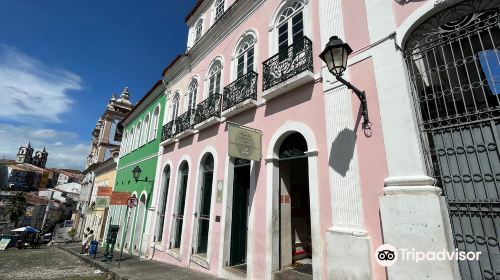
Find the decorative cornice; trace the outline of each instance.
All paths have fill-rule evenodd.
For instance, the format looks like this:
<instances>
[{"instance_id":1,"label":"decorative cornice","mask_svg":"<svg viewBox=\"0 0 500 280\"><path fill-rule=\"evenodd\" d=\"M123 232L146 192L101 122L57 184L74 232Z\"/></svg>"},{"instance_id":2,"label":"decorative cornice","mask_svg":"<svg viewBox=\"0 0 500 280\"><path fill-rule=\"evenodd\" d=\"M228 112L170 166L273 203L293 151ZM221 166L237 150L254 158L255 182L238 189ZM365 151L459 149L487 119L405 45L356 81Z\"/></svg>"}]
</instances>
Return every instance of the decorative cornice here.
<instances>
[{"instance_id":1,"label":"decorative cornice","mask_svg":"<svg viewBox=\"0 0 500 280\"><path fill-rule=\"evenodd\" d=\"M255 0L253 1L237 1L229 8L221 19L207 31L197 43L183 56L176 61L164 74L164 80L172 84L181 78L204 59L230 34L245 20L253 14L258 6L262 4L265 0Z\"/></svg>"}]
</instances>

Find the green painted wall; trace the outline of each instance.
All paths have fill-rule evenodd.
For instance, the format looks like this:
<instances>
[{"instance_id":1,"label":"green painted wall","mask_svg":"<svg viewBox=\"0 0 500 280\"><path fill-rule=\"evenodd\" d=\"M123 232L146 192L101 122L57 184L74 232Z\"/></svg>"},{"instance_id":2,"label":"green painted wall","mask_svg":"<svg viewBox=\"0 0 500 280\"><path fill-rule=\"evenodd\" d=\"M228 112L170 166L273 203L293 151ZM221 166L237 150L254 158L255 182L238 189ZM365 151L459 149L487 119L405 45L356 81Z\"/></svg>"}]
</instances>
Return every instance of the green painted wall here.
<instances>
[{"instance_id":1,"label":"green painted wall","mask_svg":"<svg viewBox=\"0 0 500 280\"><path fill-rule=\"evenodd\" d=\"M159 103L161 107L160 111L156 139L121 157L118 163L114 189L115 192L128 192L132 193L136 190L138 198L139 198L142 191L146 190L148 194L148 200L147 207L149 207L151 202L150 196L152 193L152 183L144 182L135 182L132 171L136 166L140 167L142 171L140 178L145 180L146 176L148 181L154 181L156 172L157 162L157 158L160 145L165 102L165 96L162 94L157 98L132 121L124 128L124 131L128 131L140 121L144 120L145 116L149 113L151 119L154 110Z\"/></svg>"}]
</instances>

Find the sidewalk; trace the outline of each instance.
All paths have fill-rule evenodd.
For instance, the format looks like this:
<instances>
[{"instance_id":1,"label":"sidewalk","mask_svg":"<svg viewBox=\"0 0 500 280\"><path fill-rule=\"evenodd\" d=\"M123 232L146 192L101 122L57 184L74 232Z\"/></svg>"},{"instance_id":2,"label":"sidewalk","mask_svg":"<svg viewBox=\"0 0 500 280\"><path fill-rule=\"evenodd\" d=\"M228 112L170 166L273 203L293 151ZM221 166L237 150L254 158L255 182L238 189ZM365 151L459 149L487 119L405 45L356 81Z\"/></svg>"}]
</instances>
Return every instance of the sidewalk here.
<instances>
[{"instance_id":1,"label":"sidewalk","mask_svg":"<svg viewBox=\"0 0 500 280\"><path fill-rule=\"evenodd\" d=\"M187 268L156 261L141 259L139 257L123 253L120 269L118 266L119 251L114 251L114 261L110 264L101 262L101 258L105 248L99 247L95 260L90 256L80 254L81 246L79 243L74 243L70 244L65 244L55 245L55 247L68 252L79 257L79 258L100 270L111 275L111 279L128 280L156 280L160 279L171 280L169 279L176 280L219 279L210 275L195 271Z\"/></svg>"}]
</instances>

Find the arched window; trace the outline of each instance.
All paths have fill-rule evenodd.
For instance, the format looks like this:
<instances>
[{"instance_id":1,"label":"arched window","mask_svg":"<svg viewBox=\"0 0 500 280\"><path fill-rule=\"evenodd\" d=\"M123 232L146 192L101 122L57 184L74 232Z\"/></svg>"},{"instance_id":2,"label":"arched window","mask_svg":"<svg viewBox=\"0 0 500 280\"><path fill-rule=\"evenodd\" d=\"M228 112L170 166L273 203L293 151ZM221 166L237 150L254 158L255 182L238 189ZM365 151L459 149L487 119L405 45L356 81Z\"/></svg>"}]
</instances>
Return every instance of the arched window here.
<instances>
[{"instance_id":1,"label":"arched window","mask_svg":"<svg viewBox=\"0 0 500 280\"><path fill-rule=\"evenodd\" d=\"M220 89L221 82L222 64L220 60L215 60L209 71L209 87L208 91L210 96L213 94L220 94L221 90Z\"/></svg>"},{"instance_id":2,"label":"arched window","mask_svg":"<svg viewBox=\"0 0 500 280\"><path fill-rule=\"evenodd\" d=\"M133 128L130 128L130 134L128 144L127 143L128 149L127 147L128 152L131 152L133 150L133 146L135 134L135 127L131 127Z\"/></svg>"},{"instance_id":3,"label":"arched window","mask_svg":"<svg viewBox=\"0 0 500 280\"><path fill-rule=\"evenodd\" d=\"M134 148L135 149L137 149L139 146L140 138L141 128L141 124L142 124L140 120L136 127L135 131Z\"/></svg>"},{"instance_id":4,"label":"arched window","mask_svg":"<svg viewBox=\"0 0 500 280\"><path fill-rule=\"evenodd\" d=\"M144 145L146 144L148 139L148 135L150 124L150 114L148 113L145 118L144 120L143 127L141 135L141 141L140 146Z\"/></svg>"},{"instance_id":5,"label":"arched window","mask_svg":"<svg viewBox=\"0 0 500 280\"><path fill-rule=\"evenodd\" d=\"M304 5L303 5L302 1L295 1L288 6L282 11L278 17L277 21L278 43L278 50L280 53L285 50L294 43L299 41L304 35L303 12Z\"/></svg>"},{"instance_id":6,"label":"arched window","mask_svg":"<svg viewBox=\"0 0 500 280\"><path fill-rule=\"evenodd\" d=\"M177 197L176 201L176 205L174 215L174 228L173 233L174 235L172 239L174 243L172 244L171 248L180 248L181 245L184 216L184 212L186 195L188 181L189 167L187 161L183 161L179 168L178 185L178 191L176 197Z\"/></svg>"},{"instance_id":7,"label":"arched window","mask_svg":"<svg viewBox=\"0 0 500 280\"><path fill-rule=\"evenodd\" d=\"M121 144L120 149L121 156L125 155L127 152L127 148L128 138L129 136L127 131L126 130L123 134L123 140Z\"/></svg>"},{"instance_id":8,"label":"arched window","mask_svg":"<svg viewBox=\"0 0 500 280\"><path fill-rule=\"evenodd\" d=\"M224 14L225 6L225 0L217 0L215 1L214 10L214 23L218 21L222 16Z\"/></svg>"},{"instance_id":9,"label":"arched window","mask_svg":"<svg viewBox=\"0 0 500 280\"><path fill-rule=\"evenodd\" d=\"M178 92L176 92L173 99L171 107L171 121L174 121L176 118L178 114L179 102L180 97L180 93Z\"/></svg>"},{"instance_id":10,"label":"arched window","mask_svg":"<svg viewBox=\"0 0 500 280\"><path fill-rule=\"evenodd\" d=\"M164 223L165 217L165 213L167 200L169 188L171 174L169 165L167 165L164 170L163 173L162 185L161 188L158 203L158 212L156 225L157 225L155 234L156 240L158 242L162 241Z\"/></svg>"},{"instance_id":11,"label":"arched window","mask_svg":"<svg viewBox=\"0 0 500 280\"><path fill-rule=\"evenodd\" d=\"M256 40L253 34L246 34L239 44L236 51L236 79L240 78L244 75L254 70L254 58L255 52L254 48Z\"/></svg>"},{"instance_id":12,"label":"arched window","mask_svg":"<svg viewBox=\"0 0 500 280\"><path fill-rule=\"evenodd\" d=\"M189 100L188 101L188 109L191 110L195 110L196 108L196 102L198 86L198 82L197 80L193 78L189 86L188 91Z\"/></svg>"},{"instance_id":13,"label":"arched window","mask_svg":"<svg viewBox=\"0 0 500 280\"><path fill-rule=\"evenodd\" d=\"M157 135L158 128L159 122L160 109L160 105L158 105L155 109L153 113L152 121L150 130L149 141L156 139Z\"/></svg>"},{"instance_id":14,"label":"arched window","mask_svg":"<svg viewBox=\"0 0 500 280\"><path fill-rule=\"evenodd\" d=\"M196 24L195 27L194 43L198 42L202 35L203 29L203 20L201 17Z\"/></svg>"},{"instance_id":15,"label":"arched window","mask_svg":"<svg viewBox=\"0 0 500 280\"><path fill-rule=\"evenodd\" d=\"M197 212L199 213L198 218L198 224L196 246L196 253L202 255L207 253L208 243L208 239L210 219L211 200L212 194L212 189L214 174L214 159L212 154L207 154L202 161L200 170L201 176L199 199L199 204Z\"/></svg>"}]
</instances>

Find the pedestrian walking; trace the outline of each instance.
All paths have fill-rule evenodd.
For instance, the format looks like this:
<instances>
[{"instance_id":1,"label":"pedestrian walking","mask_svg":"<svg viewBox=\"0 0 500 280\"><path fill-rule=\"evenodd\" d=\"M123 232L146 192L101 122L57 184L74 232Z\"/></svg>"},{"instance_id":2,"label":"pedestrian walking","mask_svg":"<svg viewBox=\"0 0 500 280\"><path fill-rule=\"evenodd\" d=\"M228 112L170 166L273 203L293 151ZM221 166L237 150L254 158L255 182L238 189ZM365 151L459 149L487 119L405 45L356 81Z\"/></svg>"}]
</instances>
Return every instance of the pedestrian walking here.
<instances>
[{"instance_id":1,"label":"pedestrian walking","mask_svg":"<svg viewBox=\"0 0 500 280\"><path fill-rule=\"evenodd\" d=\"M86 246L86 253L88 254L89 249L90 247L91 241L95 240L94 239L94 237L93 230L90 230L88 237L87 235Z\"/></svg>"},{"instance_id":2,"label":"pedestrian walking","mask_svg":"<svg viewBox=\"0 0 500 280\"><path fill-rule=\"evenodd\" d=\"M87 238L89 234L90 230L91 231L89 227L88 226L86 230L83 234L82 239L82 245L81 254L85 254L86 253L87 243Z\"/></svg>"}]
</instances>

